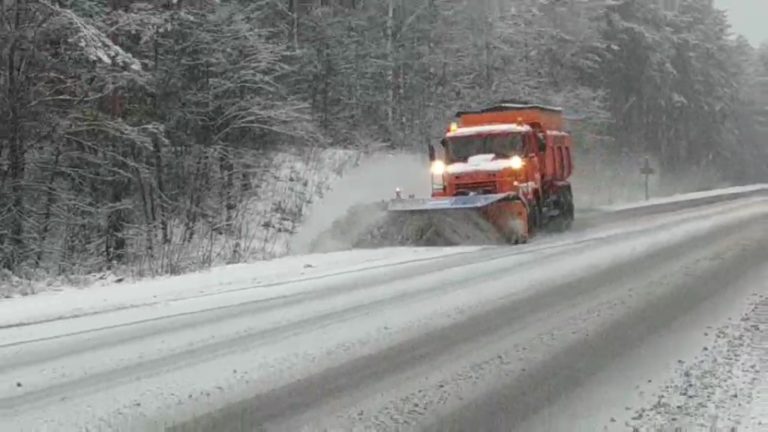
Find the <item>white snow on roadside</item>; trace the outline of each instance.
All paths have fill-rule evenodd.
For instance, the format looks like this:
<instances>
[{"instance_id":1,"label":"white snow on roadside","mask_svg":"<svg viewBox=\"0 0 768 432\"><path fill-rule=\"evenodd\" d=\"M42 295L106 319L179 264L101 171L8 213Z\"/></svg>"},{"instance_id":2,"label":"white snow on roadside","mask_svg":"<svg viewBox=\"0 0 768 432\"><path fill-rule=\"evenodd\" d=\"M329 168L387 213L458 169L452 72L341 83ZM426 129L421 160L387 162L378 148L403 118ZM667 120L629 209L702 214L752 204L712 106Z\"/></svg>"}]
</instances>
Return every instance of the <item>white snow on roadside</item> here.
<instances>
[{"instance_id":1,"label":"white snow on roadside","mask_svg":"<svg viewBox=\"0 0 768 432\"><path fill-rule=\"evenodd\" d=\"M751 319L753 327L750 329L757 333L752 341L752 350L759 362L758 365L760 372L756 383L754 389L752 402L746 415L745 426L745 430L758 431L768 429L768 296L761 301L762 306L755 310Z\"/></svg>"},{"instance_id":2,"label":"white snow on roadside","mask_svg":"<svg viewBox=\"0 0 768 432\"><path fill-rule=\"evenodd\" d=\"M665 197L655 198L645 201L599 207L600 210L607 211L617 211L644 207L649 206L673 203L720 196L759 191L768 191L768 184L757 184L755 185L743 186L682 194Z\"/></svg>"},{"instance_id":3,"label":"white snow on roadside","mask_svg":"<svg viewBox=\"0 0 768 432\"><path fill-rule=\"evenodd\" d=\"M264 287L278 283L329 276L341 272L360 271L374 267L400 264L474 251L477 247L458 248L392 248L373 250L359 250L317 255L293 256L268 261L219 267L204 271L171 277L163 277L122 284L114 284L83 289L65 288L59 291L42 293L34 296L0 299L0 328L14 325L90 314L223 293L238 291L243 289ZM265 298L282 294L278 290L263 290Z\"/></svg>"},{"instance_id":4,"label":"white snow on roadside","mask_svg":"<svg viewBox=\"0 0 768 432\"><path fill-rule=\"evenodd\" d=\"M669 380L656 396L656 402L651 405L638 409L628 426L657 430L662 427L679 430L745 430L764 431L768 425L768 418L763 417L766 405L763 385L768 358L768 348L765 344L768 339L768 299L762 295L752 294L757 299L749 311L738 321L731 321L715 330L709 330L713 335L711 346L704 347L701 353L689 364L680 361L675 376Z\"/></svg>"}]
</instances>

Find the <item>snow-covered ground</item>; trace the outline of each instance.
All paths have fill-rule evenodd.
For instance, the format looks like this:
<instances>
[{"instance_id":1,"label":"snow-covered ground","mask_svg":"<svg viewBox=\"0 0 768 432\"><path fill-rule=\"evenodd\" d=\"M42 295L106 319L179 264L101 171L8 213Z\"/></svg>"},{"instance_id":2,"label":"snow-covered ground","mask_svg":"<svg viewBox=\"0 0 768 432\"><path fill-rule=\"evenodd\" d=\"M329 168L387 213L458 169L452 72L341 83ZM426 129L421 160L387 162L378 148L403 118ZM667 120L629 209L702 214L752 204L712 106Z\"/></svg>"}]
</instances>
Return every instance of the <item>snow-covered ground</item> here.
<instances>
[{"instance_id":1,"label":"snow-covered ground","mask_svg":"<svg viewBox=\"0 0 768 432\"><path fill-rule=\"evenodd\" d=\"M674 374L653 397L654 403L636 409L630 423L633 427L656 430L660 428L688 430L725 430L758 431L768 430L768 396L766 382L768 367L768 295L755 293L748 309L741 317L731 317L727 323L717 328L707 327L704 334L708 342L691 362L679 361ZM768 272L761 275L764 279Z\"/></svg>"},{"instance_id":2,"label":"snow-covered ground","mask_svg":"<svg viewBox=\"0 0 768 432\"><path fill-rule=\"evenodd\" d=\"M768 184L759 184L753 185L741 186L719 189L697 192L673 195L672 196L655 198L645 201L598 207L602 211L615 211L633 209L650 206L655 206L665 204L684 202L706 198L714 198L737 194L742 194L751 192L768 191Z\"/></svg>"},{"instance_id":3,"label":"snow-covered ground","mask_svg":"<svg viewBox=\"0 0 768 432\"><path fill-rule=\"evenodd\" d=\"M188 273L198 269L238 262L250 262L286 256L290 253L290 243L301 227L307 212L321 200L346 172L356 166L362 156L361 151L335 148L305 148L301 151L275 150L259 157L262 169L252 174L254 178L252 198L241 201L233 212L231 230L225 234L215 231L208 223L200 223L193 227L193 237L189 238L188 226L182 221L169 221L169 244L140 245L145 237L144 232L126 232L136 243L127 254L127 262L118 264L110 270L97 273L57 276L50 276L40 270L24 270L22 278L0 268L0 297L33 294L52 290L65 289L72 285L84 287L106 285L116 281L133 281L155 275ZM148 249L155 251L151 257L146 254ZM130 251L141 251L136 256ZM213 206L219 203L208 203Z\"/></svg>"},{"instance_id":4,"label":"snow-covered ground","mask_svg":"<svg viewBox=\"0 0 768 432\"><path fill-rule=\"evenodd\" d=\"M207 430L199 425L213 421L208 430L226 429L222 425L235 419L250 427L263 423L281 430L299 430L301 425L321 423L344 430L353 425L392 427L434 421L437 415L463 412L463 399L481 397L524 371L547 366L547 359L601 328L612 328L612 320L650 309L652 302L671 294L679 282L667 275L682 267L681 284L706 269L727 275L761 256L756 244L768 238L766 230L744 232L743 227L760 224L768 215L767 200L754 197L717 205L629 219L623 222L539 240L531 245L513 248L388 249L293 257L249 265L230 266L184 276L82 290L69 289L37 296L0 301L0 430L79 430L87 424L94 429L155 430L186 419L191 430ZM542 378L568 369L559 363L555 369L542 369ZM220 420L200 415L222 409ZM558 391L557 383L537 387Z\"/></svg>"},{"instance_id":5,"label":"snow-covered ground","mask_svg":"<svg viewBox=\"0 0 768 432\"><path fill-rule=\"evenodd\" d=\"M104 312L143 308L138 314L152 315L149 311L172 302L189 301L198 301L201 308L211 307L211 296L229 294L227 303L236 303L245 299L238 294L248 290L248 301L261 300L284 296L290 293L282 286L303 281L316 280L345 273L352 274L378 268L421 262L449 255L466 254L480 248L466 247L462 248L394 248L287 257L254 263L224 266L180 276L155 278L129 283L117 283L94 286L84 289L69 287L36 295L10 299L0 299L0 328L59 319L86 316ZM134 309L130 315L137 315Z\"/></svg>"}]
</instances>

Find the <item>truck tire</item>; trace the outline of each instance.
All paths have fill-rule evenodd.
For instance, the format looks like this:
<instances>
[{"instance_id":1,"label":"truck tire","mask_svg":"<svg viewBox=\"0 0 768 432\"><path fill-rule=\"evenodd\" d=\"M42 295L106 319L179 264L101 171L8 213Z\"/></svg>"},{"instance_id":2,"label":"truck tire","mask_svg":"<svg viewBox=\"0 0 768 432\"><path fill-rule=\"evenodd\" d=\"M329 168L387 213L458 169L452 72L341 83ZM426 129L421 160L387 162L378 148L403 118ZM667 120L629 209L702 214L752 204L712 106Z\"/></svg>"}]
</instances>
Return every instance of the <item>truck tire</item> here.
<instances>
[{"instance_id":1,"label":"truck tire","mask_svg":"<svg viewBox=\"0 0 768 432\"><path fill-rule=\"evenodd\" d=\"M556 204L557 209L559 214L551 220L550 225L552 231L560 233L567 231L571 228L572 223L574 219L574 213L575 211L573 203L572 195L568 189L563 189L558 192Z\"/></svg>"},{"instance_id":2,"label":"truck tire","mask_svg":"<svg viewBox=\"0 0 768 432\"><path fill-rule=\"evenodd\" d=\"M572 224L575 219L575 206L572 193L570 189L568 189L563 191L562 196L564 207L565 230L569 230L571 228Z\"/></svg>"},{"instance_id":3,"label":"truck tire","mask_svg":"<svg viewBox=\"0 0 768 432\"><path fill-rule=\"evenodd\" d=\"M541 229L543 224L542 219L543 217L541 209L537 202L530 205L528 218L529 228L529 233L532 237L534 235Z\"/></svg>"}]
</instances>

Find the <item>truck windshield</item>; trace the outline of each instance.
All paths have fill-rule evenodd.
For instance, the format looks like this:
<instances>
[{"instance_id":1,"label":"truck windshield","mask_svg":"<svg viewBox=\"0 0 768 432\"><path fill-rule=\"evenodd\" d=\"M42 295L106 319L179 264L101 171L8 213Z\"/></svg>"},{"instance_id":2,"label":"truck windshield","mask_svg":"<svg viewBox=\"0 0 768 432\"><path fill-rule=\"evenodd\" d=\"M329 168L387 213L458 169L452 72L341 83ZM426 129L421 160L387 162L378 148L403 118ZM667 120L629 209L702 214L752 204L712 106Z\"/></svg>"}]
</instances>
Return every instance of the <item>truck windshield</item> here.
<instances>
[{"instance_id":1,"label":"truck windshield","mask_svg":"<svg viewBox=\"0 0 768 432\"><path fill-rule=\"evenodd\" d=\"M494 154L498 157L503 158L508 158L523 152L523 141L521 133L514 134L499 134L477 135L450 138L445 141L446 147L446 153L449 163L466 162L470 157L483 154Z\"/></svg>"}]
</instances>

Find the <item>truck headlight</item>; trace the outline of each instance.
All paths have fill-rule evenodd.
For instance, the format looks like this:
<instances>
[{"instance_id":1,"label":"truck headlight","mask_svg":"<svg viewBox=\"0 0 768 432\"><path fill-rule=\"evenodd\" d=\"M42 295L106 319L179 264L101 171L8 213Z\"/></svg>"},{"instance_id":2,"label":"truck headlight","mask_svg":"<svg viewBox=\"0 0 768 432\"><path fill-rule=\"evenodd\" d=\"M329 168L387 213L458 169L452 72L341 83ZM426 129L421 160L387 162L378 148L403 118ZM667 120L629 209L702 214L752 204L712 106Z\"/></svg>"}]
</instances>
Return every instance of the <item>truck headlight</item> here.
<instances>
[{"instance_id":1,"label":"truck headlight","mask_svg":"<svg viewBox=\"0 0 768 432\"><path fill-rule=\"evenodd\" d=\"M441 160L437 160L432 163L431 170L432 174L437 175L442 175L445 173L446 167L445 163Z\"/></svg>"},{"instance_id":2,"label":"truck headlight","mask_svg":"<svg viewBox=\"0 0 768 432\"><path fill-rule=\"evenodd\" d=\"M517 170L521 169L523 167L524 163L523 159L519 156L516 155L512 157L510 161L510 165L512 169Z\"/></svg>"}]
</instances>

